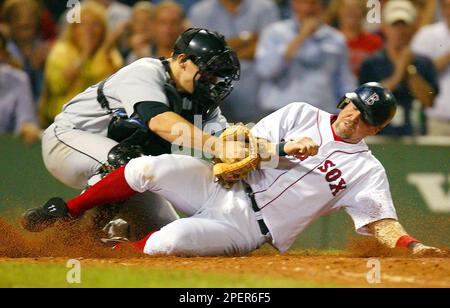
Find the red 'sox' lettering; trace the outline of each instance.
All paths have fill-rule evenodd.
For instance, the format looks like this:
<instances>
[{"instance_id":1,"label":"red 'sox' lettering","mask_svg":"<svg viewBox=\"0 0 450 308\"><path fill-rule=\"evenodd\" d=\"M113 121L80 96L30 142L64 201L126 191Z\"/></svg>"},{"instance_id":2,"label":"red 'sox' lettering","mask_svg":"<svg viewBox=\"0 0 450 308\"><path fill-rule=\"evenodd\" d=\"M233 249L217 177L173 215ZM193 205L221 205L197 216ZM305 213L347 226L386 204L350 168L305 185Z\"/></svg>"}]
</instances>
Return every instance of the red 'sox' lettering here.
<instances>
[{"instance_id":1,"label":"red 'sox' lettering","mask_svg":"<svg viewBox=\"0 0 450 308\"><path fill-rule=\"evenodd\" d=\"M331 184L329 184L330 189L333 196L335 196L340 192L346 189L347 188L345 180L342 177L342 172L340 169L336 168L336 164L329 160L327 160L323 165L318 168L321 172L326 174L325 177L326 181Z\"/></svg>"}]
</instances>

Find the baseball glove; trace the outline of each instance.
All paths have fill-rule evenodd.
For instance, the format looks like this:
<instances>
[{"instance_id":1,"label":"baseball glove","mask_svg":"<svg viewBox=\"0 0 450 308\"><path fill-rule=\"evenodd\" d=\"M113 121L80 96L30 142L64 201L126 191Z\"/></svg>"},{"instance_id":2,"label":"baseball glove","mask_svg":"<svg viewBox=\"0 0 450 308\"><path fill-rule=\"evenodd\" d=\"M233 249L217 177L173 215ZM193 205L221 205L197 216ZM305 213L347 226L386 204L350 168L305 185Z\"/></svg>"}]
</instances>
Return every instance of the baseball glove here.
<instances>
[{"instance_id":1,"label":"baseball glove","mask_svg":"<svg viewBox=\"0 0 450 308\"><path fill-rule=\"evenodd\" d=\"M229 127L220 135L219 139L223 142L238 141L245 142L246 151L246 156L237 160L235 158L229 159L225 158L217 159L219 158L214 159L215 164L213 168L213 174L217 177L218 181L226 187L230 188L237 182L244 179L249 172L256 169L261 161L260 156L258 153L258 141L251 133L250 129L242 124Z\"/></svg>"}]
</instances>

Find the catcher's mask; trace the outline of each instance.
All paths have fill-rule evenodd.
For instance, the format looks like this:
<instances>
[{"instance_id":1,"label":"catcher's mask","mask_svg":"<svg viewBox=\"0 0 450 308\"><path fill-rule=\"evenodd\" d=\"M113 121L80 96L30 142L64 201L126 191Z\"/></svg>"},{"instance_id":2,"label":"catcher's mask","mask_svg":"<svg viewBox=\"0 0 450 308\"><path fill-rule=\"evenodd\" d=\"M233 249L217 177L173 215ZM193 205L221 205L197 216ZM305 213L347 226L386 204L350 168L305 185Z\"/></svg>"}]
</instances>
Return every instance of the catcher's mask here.
<instances>
[{"instance_id":1,"label":"catcher's mask","mask_svg":"<svg viewBox=\"0 0 450 308\"><path fill-rule=\"evenodd\" d=\"M236 53L227 44L223 36L217 33L198 28L191 28L186 31L180 36L175 44L174 50L174 54L186 54L188 59L199 67L199 71L194 77L194 91L192 95L192 100L199 113L207 116L213 112L233 90L233 81L239 80L240 76L240 63Z\"/></svg>"}]
</instances>

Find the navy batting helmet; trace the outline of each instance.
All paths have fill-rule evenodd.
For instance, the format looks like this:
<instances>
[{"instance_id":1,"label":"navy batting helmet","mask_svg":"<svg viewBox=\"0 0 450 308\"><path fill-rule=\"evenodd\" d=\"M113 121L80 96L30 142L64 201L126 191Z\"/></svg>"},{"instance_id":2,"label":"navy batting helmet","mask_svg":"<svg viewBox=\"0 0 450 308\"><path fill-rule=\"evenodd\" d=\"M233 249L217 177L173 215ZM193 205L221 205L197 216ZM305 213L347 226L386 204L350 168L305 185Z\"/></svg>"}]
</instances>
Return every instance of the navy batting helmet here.
<instances>
[{"instance_id":1,"label":"navy batting helmet","mask_svg":"<svg viewBox=\"0 0 450 308\"><path fill-rule=\"evenodd\" d=\"M389 89L386 88L379 83L375 82L372 82L361 85L353 93L347 93L338 105L338 108L343 109L351 101L360 111L364 120L368 123L374 126L381 127L387 126L395 115L397 107L397 103L396 99Z\"/></svg>"}]
</instances>

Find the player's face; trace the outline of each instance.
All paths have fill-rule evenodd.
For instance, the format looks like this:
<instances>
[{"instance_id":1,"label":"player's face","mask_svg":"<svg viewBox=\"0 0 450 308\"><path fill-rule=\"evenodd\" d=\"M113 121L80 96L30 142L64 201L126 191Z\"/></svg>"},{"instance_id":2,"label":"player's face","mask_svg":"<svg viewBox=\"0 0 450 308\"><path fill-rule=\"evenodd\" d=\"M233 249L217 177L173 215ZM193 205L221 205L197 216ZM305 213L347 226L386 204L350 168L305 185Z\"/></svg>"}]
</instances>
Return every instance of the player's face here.
<instances>
[{"instance_id":1,"label":"player's face","mask_svg":"<svg viewBox=\"0 0 450 308\"><path fill-rule=\"evenodd\" d=\"M369 124L363 120L362 115L358 108L352 103L349 103L340 113L337 119L333 125L336 134L341 138L348 142L353 143L357 143L367 136L374 135L378 133L380 129Z\"/></svg>"},{"instance_id":2,"label":"player's face","mask_svg":"<svg viewBox=\"0 0 450 308\"><path fill-rule=\"evenodd\" d=\"M197 74L199 70L199 67L192 62L191 60L187 60L181 56L177 59L177 61L181 70L179 71L181 72L178 79L178 88L185 92L192 94L194 91L195 84L194 83L194 78L199 78L200 76L201 75Z\"/></svg>"}]
</instances>

